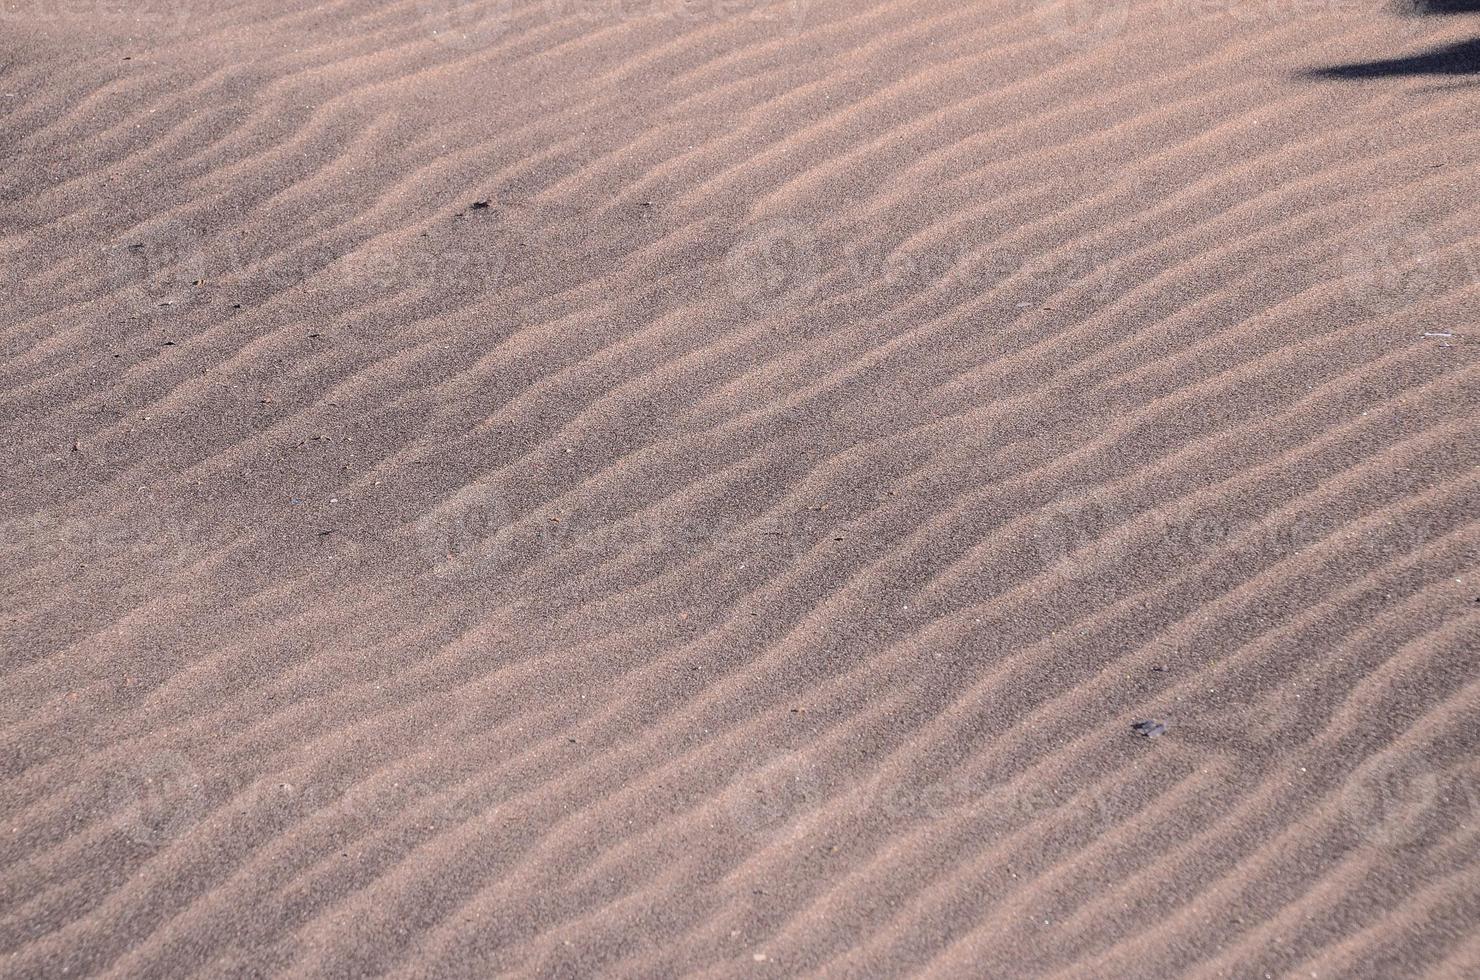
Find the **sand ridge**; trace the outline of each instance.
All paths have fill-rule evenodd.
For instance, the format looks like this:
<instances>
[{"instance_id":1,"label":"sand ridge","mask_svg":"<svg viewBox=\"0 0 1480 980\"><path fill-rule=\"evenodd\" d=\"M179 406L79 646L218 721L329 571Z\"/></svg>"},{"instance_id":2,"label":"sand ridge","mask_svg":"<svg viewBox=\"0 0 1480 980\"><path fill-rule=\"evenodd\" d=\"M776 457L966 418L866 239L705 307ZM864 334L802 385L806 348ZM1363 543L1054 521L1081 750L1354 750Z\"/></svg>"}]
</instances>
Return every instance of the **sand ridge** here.
<instances>
[{"instance_id":1,"label":"sand ridge","mask_svg":"<svg viewBox=\"0 0 1480 980\"><path fill-rule=\"evenodd\" d=\"M1466 976L1476 971L1480 601L1475 514L1480 201L1475 4L805 0L620 4L579 0L69 4L27 0L0 9L0 292L4 631L0 821L0 975L795 976Z\"/></svg>"}]
</instances>

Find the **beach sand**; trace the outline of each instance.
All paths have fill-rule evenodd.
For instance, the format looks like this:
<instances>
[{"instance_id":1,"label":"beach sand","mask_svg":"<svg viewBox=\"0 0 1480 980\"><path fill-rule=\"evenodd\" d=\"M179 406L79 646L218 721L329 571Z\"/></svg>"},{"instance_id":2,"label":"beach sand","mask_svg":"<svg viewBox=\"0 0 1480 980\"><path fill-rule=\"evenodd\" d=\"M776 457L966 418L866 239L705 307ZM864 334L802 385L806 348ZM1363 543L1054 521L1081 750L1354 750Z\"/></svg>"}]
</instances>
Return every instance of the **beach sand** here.
<instances>
[{"instance_id":1,"label":"beach sand","mask_svg":"<svg viewBox=\"0 0 1480 980\"><path fill-rule=\"evenodd\" d=\"M1379 2L1253 3L808 0L612 4L589 0L117 3L6 0L0 24L0 200L3 662L0 751L0 976L612 976L1473 976L1480 971L1480 576L1476 572L1480 314L1480 24L1471 0L1447 0L1414 16Z\"/></svg>"}]
</instances>

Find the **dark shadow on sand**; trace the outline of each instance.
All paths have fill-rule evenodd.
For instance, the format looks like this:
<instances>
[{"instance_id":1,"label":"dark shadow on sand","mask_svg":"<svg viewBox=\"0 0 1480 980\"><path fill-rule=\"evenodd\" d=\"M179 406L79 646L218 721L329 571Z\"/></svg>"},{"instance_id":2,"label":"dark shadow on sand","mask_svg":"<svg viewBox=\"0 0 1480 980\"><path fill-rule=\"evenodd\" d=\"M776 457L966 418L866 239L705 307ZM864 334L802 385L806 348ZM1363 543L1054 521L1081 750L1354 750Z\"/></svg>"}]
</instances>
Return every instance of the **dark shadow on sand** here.
<instances>
[{"instance_id":1,"label":"dark shadow on sand","mask_svg":"<svg viewBox=\"0 0 1480 980\"><path fill-rule=\"evenodd\" d=\"M1480 74L1480 37L1407 57L1340 65L1309 71L1307 75L1314 78L1356 79L1420 75L1461 75Z\"/></svg>"},{"instance_id":2,"label":"dark shadow on sand","mask_svg":"<svg viewBox=\"0 0 1480 980\"><path fill-rule=\"evenodd\" d=\"M1410 56L1332 66L1306 71L1304 77L1345 80L1424 75L1453 76L1480 74L1480 37L1448 45ZM1403 16L1443 16L1480 13L1480 0L1399 0L1397 12Z\"/></svg>"},{"instance_id":3,"label":"dark shadow on sand","mask_svg":"<svg viewBox=\"0 0 1480 980\"><path fill-rule=\"evenodd\" d=\"M1480 13L1480 0L1405 0L1400 7L1401 12L1410 16L1419 16L1452 15L1470 13Z\"/></svg>"}]
</instances>

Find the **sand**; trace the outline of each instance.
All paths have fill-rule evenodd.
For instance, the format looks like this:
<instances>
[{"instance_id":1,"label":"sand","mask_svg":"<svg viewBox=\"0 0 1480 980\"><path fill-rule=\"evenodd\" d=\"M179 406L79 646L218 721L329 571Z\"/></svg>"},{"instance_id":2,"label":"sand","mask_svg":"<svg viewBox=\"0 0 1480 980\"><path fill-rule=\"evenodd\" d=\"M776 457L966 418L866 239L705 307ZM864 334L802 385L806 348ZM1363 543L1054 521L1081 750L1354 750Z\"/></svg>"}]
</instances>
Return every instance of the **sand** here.
<instances>
[{"instance_id":1,"label":"sand","mask_svg":"<svg viewBox=\"0 0 1480 980\"><path fill-rule=\"evenodd\" d=\"M326 976L1470 976L1480 975L1480 577L1476 571L1480 305L1480 7L1471 0L1097 4L935 0L332 2L75 3L7 0L0 18L0 298L4 637L0 801L0 976Z\"/></svg>"}]
</instances>

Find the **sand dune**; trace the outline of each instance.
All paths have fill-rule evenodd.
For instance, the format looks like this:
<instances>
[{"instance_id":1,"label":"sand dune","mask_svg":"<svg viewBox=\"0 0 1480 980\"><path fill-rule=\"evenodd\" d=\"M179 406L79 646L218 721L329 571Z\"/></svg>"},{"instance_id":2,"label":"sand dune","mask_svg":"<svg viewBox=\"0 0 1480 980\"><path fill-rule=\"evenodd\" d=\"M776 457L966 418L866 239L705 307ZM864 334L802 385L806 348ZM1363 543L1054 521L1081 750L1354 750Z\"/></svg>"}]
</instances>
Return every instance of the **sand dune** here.
<instances>
[{"instance_id":1,"label":"sand dune","mask_svg":"<svg viewBox=\"0 0 1480 980\"><path fill-rule=\"evenodd\" d=\"M618 3L590 0L77 4L13 0L0 11L0 191L5 642L0 822L0 975L663 976L1470 976L1480 972L1480 711L1476 408L1480 330L1479 6L1467 0L1412 4L842 0Z\"/></svg>"}]
</instances>

